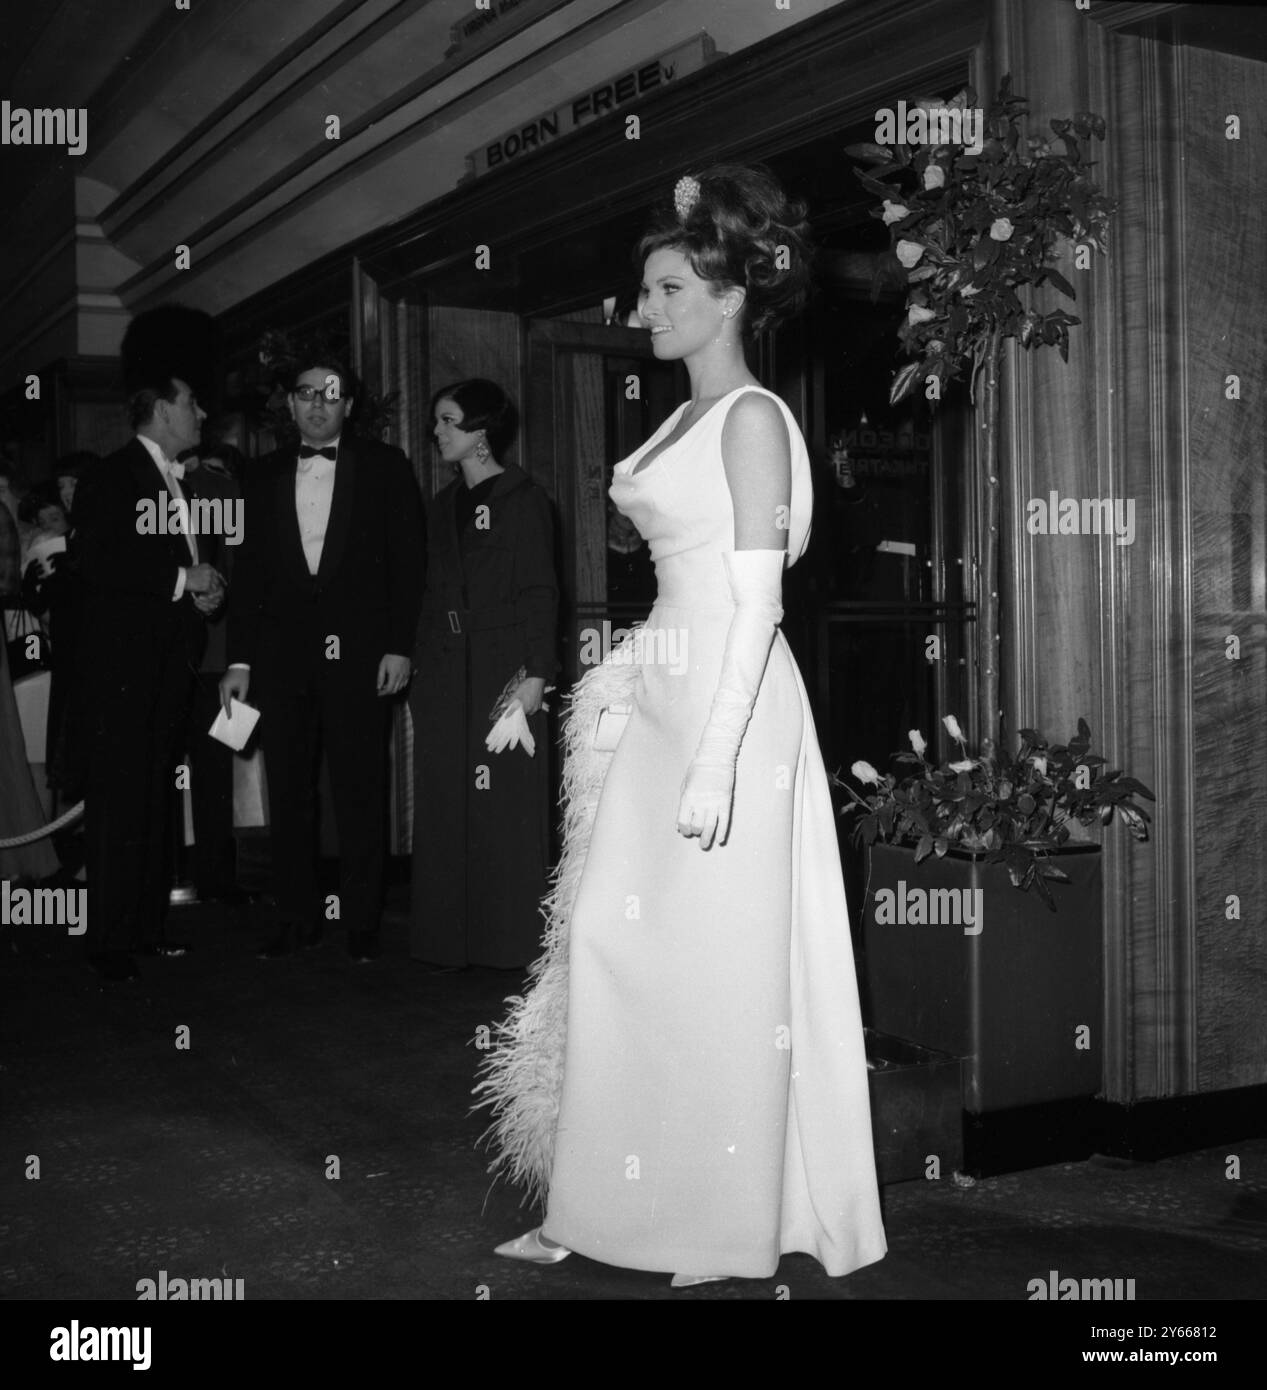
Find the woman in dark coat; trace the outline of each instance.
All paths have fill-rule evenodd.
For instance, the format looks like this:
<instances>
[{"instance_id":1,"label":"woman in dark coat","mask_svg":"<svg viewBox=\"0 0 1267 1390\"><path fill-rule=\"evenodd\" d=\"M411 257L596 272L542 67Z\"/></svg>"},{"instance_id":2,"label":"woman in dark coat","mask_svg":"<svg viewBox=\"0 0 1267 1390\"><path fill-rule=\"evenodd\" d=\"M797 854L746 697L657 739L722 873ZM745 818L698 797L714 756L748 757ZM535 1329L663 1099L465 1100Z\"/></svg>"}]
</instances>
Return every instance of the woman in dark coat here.
<instances>
[{"instance_id":1,"label":"woman in dark coat","mask_svg":"<svg viewBox=\"0 0 1267 1390\"><path fill-rule=\"evenodd\" d=\"M441 458L460 472L429 507L427 576L415 655L410 704L414 727L415 771L411 952L432 967L523 967L538 955L542 923L539 910L548 868L550 796L543 693L557 671L557 587L551 502L544 490L515 465L497 461L510 440L512 407L499 386L475 378L443 389L433 400L434 435ZM523 744L492 753L486 745L504 693L521 704L536 753Z\"/></svg>"}]
</instances>

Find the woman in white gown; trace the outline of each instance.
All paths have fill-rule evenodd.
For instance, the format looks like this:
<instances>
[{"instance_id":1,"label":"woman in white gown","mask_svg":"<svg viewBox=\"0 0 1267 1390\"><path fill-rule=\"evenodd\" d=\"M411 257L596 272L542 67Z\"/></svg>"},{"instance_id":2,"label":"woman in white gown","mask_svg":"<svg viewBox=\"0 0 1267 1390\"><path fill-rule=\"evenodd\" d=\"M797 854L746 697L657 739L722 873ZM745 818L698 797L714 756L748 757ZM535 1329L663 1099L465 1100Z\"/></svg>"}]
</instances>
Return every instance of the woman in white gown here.
<instances>
[{"instance_id":1,"label":"woman in white gown","mask_svg":"<svg viewBox=\"0 0 1267 1390\"><path fill-rule=\"evenodd\" d=\"M551 1264L574 1250L611 1265L674 1273L676 1286L733 1276L772 1277L784 1252L807 1251L838 1276L883 1257L862 1028L831 798L803 682L780 630L782 569L805 551L813 502L806 446L788 407L757 383L745 365L742 333L762 331L798 305L808 273L803 213L764 171L725 166L678 182L673 213L642 240L639 312L659 359L686 362L692 395L639 451L616 466L611 498L650 543L658 597L645 627L578 684L565 734L565 851L548 904L546 948L527 998L515 1000L478 1091L495 1112L496 1169L548 1196L544 1225L498 1248L503 1256ZM612 754L593 747L598 711L625 702L633 708Z\"/></svg>"}]
</instances>

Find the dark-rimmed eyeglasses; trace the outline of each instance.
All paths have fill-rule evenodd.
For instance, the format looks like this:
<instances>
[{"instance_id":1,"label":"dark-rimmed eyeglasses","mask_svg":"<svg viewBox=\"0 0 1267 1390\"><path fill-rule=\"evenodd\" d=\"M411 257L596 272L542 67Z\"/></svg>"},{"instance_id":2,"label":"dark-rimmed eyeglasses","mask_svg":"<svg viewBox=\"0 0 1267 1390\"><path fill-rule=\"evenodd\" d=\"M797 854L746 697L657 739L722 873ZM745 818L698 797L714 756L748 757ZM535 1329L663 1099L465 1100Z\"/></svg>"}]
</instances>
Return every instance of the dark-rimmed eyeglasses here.
<instances>
[{"instance_id":1,"label":"dark-rimmed eyeglasses","mask_svg":"<svg viewBox=\"0 0 1267 1390\"><path fill-rule=\"evenodd\" d=\"M310 403L317 399L322 398L332 403L342 399L342 394L336 380L332 379L331 383L326 386L316 386L306 385L295 388L291 393L296 399L305 404Z\"/></svg>"}]
</instances>

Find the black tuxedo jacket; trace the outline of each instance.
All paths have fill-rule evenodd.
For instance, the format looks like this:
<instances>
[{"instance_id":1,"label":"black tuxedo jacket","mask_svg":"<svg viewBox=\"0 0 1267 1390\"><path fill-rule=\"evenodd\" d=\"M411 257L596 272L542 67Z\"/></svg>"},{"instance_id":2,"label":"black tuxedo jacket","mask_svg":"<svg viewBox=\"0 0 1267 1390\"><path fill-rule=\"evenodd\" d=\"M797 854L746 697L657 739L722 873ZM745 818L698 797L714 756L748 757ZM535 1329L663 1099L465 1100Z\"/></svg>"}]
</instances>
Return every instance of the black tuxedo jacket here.
<instances>
[{"instance_id":1,"label":"black tuxedo jacket","mask_svg":"<svg viewBox=\"0 0 1267 1390\"><path fill-rule=\"evenodd\" d=\"M87 471L75 494L75 533L71 545L83 586L83 621L81 650L96 678L111 681L116 671L151 668L158 654L180 645L196 667L205 635L204 622L187 593L177 602L173 601L179 569L193 564L187 541L181 534L141 533L139 502L153 503L156 512L165 512L170 496L156 464L140 441L135 439Z\"/></svg>"},{"instance_id":2,"label":"black tuxedo jacket","mask_svg":"<svg viewBox=\"0 0 1267 1390\"><path fill-rule=\"evenodd\" d=\"M421 497L408 462L400 449L345 434L340 441L329 519L317 575L310 574L303 548L295 499L297 449L280 450L252 464L244 484L243 537L229 600L227 663L249 665L268 687L303 684L322 671L348 676L362 692L374 698L374 674L384 654L411 654L424 575L424 536Z\"/></svg>"}]
</instances>

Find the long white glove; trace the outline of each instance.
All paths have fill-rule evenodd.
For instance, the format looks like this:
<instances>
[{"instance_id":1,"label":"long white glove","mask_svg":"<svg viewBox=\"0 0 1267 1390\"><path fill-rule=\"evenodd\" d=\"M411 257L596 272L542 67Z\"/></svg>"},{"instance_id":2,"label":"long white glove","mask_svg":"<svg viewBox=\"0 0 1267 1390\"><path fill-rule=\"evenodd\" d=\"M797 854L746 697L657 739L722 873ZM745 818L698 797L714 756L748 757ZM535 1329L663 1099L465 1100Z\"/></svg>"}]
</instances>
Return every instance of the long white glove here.
<instances>
[{"instance_id":1,"label":"long white glove","mask_svg":"<svg viewBox=\"0 0 1267 1390\"><path fill-rule=\"evenodd\" d=\"M730 828L737 758L765 670L777 626L782 616L782 576L787 554L784 550L744 550L724 553L722 557L736 610L728 630L719 679L708 721L682 787L676 828L686 837L699 836L701 849L708 850L714 842L725 844Z\"/></svg>"}]
</instances>

